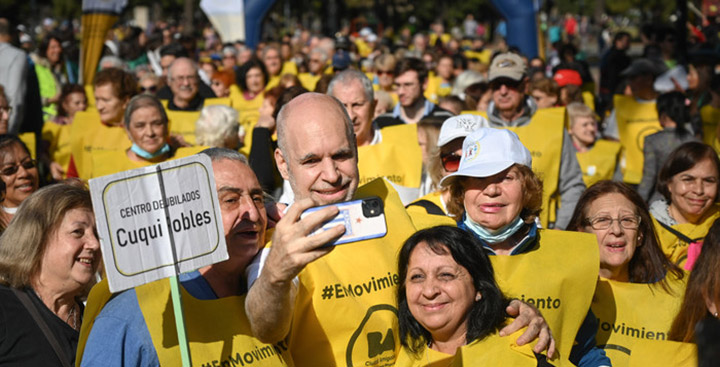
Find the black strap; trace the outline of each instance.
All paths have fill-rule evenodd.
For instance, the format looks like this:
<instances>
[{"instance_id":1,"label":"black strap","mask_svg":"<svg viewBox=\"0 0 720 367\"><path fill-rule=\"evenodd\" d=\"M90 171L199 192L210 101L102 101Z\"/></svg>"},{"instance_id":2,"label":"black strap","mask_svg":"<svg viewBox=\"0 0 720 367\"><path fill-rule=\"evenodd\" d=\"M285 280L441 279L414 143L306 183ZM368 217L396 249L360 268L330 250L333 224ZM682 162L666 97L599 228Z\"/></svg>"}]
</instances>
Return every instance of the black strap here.
<instances>
[{"instance_id":1,"label":"black strap","mask_svg":"<svg viewBox=\"0 0 720 367\"><path fill-rule=\"evenodd\" d=\"M28 295L23 291L10 287L20 301L25 307L40 328L61 362L63 367L71 367L69 359L62 348L60 346L55 335L51 331L39 313L38 309L33 303Z\"/></svg>"},{"instance_id":2,"label":"black strap","mask_svg":"<svg viewBox=\"0 0 720 367\"><path fill-rule=\"evenodd\" d=\"M660 221L658 221L659 224L668 231L680 239L688 244L695 242L696 242L703 239L703 237L698 238L696 239L692 239L680 232L674 229L670 226Z\"/></svg>"},{"instance_id":3,"label":"black strap","mask_svg":"<svg viewBox=\"0 0 720 367\"><path fill-rule=\"evenodd\" d=\"M422 199L424 200L419 200L411 203L406 206L406 208L412 206L420 206L426 209L427 213L429 214L445 216L446 215L444 211L436 204L428 200Z\"/></svg>"}]
</instances>

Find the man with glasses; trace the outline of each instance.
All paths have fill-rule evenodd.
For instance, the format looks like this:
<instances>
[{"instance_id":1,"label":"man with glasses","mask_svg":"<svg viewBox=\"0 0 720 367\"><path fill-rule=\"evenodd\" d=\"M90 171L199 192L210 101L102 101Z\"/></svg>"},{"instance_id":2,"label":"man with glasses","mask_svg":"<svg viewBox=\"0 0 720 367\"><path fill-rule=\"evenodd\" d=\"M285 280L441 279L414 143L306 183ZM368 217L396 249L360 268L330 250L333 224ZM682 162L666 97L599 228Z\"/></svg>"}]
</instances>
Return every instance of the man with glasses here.
<instances>
[{"instance_id":1,"label":"man with glasses","mask_svg":"<svg viewBox=\"0 0 720 367\"><path fill-rule=\"evenodd\" d=\"M414 124L420 121L423 117L430 116L439 116L452 117L451 113L435 105L424 97L424 92L428 84L428 73L423 62L419 59L415 58L404 58L397 66L395 70L395 84L399 102L395 106L392 112L382 115L377 118L377 123L381 128L388 126L402 124Z\"/></svg>"},{"instance_id":2,"label":"man with glasses","mask_svg":"<svg viewBox=\"0 0 720 367\"><path fill-rule=\"evenodd\" d=\"M167 110L184 111L197 111L201 109L205 99L198 94L198 83L200 83L197 65L191 60L187 58L177 58L170 66L168 72L168 84L172 93L172 97L168 101Z\"/></svg>"},{"instance_id":3,"label":"man with glasses","mask_svg":"<svg viewBox=\"0 0 720 367\"><path fill-rule=\"evenodd\" d=\"M324 71L327 64L328 56L324 50L318 47L314 47L309 54L308 69L309 72L305 73L301 73L297 76L303 87L309 91L313 91L314 90Z\"/></svg>"},{"instance_id":4,"label":"man with glasses","mask_svg":"<svg viewBox=\"0 0 720 367\"><path fill-rule=\"evenodd\" d=\"M533 157L533 170L543 177L544 184L543 193L543 210L540 216L542 225L548 228L564 229L569 222L577 201L585 188L582 178L582 173L575 154L575 149L565 127L565 111L563 107L543 109L539 110L533 99L526 94L528 81L526 61L520 56L513 53L503 53L493 58L489 71L489 77L492 99L488 107L487 116L490 127L508 128L516 132L525 146L530 150Z\"/></svg>"}]
</instances>

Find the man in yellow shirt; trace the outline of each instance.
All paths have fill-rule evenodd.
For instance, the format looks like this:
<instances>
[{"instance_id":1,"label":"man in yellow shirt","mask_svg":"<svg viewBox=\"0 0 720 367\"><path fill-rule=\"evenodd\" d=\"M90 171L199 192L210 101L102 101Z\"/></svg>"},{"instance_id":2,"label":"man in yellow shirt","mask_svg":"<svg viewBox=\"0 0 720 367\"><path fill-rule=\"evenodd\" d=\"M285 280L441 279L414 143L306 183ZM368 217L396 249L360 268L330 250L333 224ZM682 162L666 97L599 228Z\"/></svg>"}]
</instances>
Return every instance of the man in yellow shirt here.
<instances>
[{"instance_id":1,"label":"man in yellow shirt","mask_svg":"<svg viewBox=\"0 0 720 367\"><path fill-rule=\"evenodd\" d=\"M358 189L357 148L351 122L342 104L330 96L308 93L297 97L283 107L277 118L278 142L275 158L282 176L290 182L296 199L275 228L270 250L263 253L259 262L264 264L259 276L250 289L245 307L255 336L267 342L281 340L287 336L295 365L321 365L392 366L399 349L395 294L397 288L396 255L402 240L418 229L403 207L393 189L382 180L376 180ZM324 246L344 233L344 226L335 227L327 231L309 236L312 230L339 213L334 205L302 218L300 213L313 206L331 204L376 194L383 200L388 228L386 237L338 246ZM529 340L524 339L517 343L523 344Z\"/></svg>"}]
</instances>

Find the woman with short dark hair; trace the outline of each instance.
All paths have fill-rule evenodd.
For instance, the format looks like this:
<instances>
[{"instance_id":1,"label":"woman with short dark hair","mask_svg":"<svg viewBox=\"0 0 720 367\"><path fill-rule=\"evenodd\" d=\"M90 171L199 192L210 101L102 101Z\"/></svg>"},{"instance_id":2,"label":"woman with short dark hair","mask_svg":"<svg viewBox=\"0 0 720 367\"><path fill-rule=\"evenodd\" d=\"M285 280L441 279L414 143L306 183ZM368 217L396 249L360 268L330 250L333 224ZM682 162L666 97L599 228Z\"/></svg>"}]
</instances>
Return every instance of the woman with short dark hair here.
<instances>
[{"instance_id":1,"label":"woman with short dark hair","mask_svg":"<svg viewBox=\"0 0 720 367\"><path fill-rule=\"evenodd\" d=\"M498 333L506 318L505 309L508 303L495 282L492 266L480 243L470 234L458 228L449 226L439 226L419 231L406 240L400 251L398 262L399 285L398 292L398 316L400 339L403 349L395 366L415 366L452 361L458 350L462 348L463 360L470 359L475 365L495 365L501 360L505 365L522 366L539 366L538 359L545 360L541 356L534 357L529 345L524 353L510 347L516 342L513 336L500 337Z\"/></svg>"}]
</instances>

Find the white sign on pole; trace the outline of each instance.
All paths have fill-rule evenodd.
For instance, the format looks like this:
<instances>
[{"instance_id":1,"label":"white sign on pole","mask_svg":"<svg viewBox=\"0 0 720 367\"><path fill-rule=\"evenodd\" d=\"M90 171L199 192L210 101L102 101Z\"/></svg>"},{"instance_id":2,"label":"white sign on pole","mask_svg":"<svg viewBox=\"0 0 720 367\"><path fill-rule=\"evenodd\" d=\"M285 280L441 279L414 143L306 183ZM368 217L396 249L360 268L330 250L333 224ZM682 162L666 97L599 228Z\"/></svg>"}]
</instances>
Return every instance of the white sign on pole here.
<instances>
[{"instance_id":1,"label":"white sign on pole","mask_svg":"<svg viewBox=\"0 0 720 367\"><path fill-rule=\"evenodd\" d=\"M210 158L204 155L195 155L148 167L140 168L90 180L90 187L105 267L111 292L116 292L180 273L190 271L228 259L214 177Z\"/></svg>"}]
</instances>

